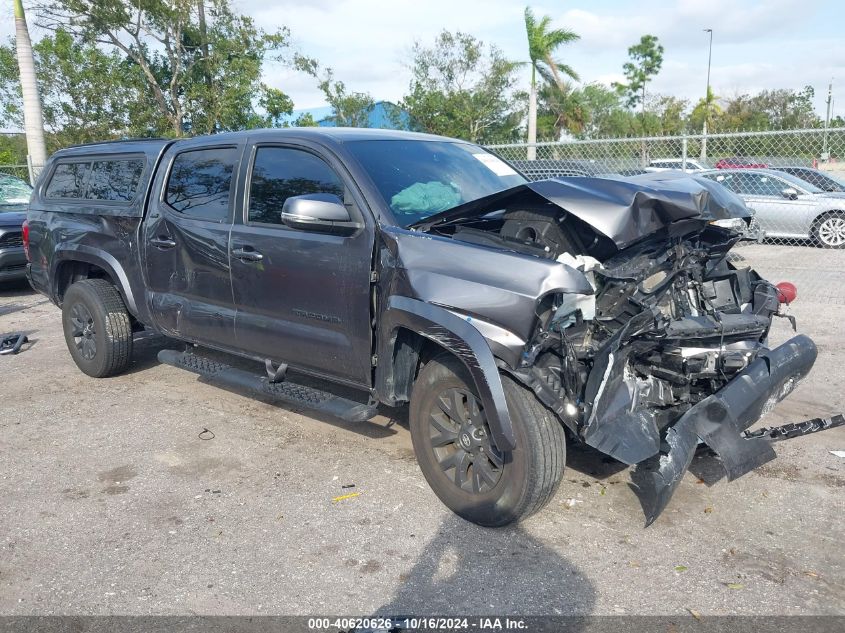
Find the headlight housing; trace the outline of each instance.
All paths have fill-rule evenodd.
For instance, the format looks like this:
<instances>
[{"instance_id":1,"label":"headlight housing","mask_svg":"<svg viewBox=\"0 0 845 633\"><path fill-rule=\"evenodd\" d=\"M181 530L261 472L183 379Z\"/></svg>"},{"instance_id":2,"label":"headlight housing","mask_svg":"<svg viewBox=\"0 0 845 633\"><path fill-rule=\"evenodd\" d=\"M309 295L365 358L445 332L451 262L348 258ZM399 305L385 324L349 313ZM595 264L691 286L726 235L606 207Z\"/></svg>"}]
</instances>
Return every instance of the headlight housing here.
<instances>
[{"instance_id":1,"label":"headlight housing","mask_svg":"<svg viewBox=\"0 0 845 633\"><path fill-rule=\"evenodd\" d=\"M743 233L747 230L748 226L746 222L743 218L727 218L725 219L716 220L709 222L711 224L734 231L739 233Z\"/></svg>"}]
</instances>

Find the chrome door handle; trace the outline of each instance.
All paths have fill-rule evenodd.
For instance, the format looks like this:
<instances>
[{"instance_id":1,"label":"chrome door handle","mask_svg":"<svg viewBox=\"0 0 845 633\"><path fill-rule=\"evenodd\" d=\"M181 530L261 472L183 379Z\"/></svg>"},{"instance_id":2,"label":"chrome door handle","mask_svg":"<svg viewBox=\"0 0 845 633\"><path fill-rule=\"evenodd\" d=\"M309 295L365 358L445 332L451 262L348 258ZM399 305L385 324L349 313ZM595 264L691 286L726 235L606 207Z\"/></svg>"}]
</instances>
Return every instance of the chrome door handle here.
<instances>
[{"instance_id":1,"label":"chrome door handle","mask_svg":"<svg viewBox=\"0 0 845 633\"><path fill-rule=\"evenodd\" d=\"M172 248L176 246L176 242L169 238L160 236L150 239L150 243L156 247L160 249L168 249Z\"/></svg>"},{"instance_id":2,"label":"chrome door handle","mask_svg":"<svg viewBox=\"0 0 845 633\"><path fill-rule=\"evenodd\" d=\"M251 249L237 248L231 251L232 255L238 259L245 262L257 262L262 260L264 256L259 252Z\"/></svg>"}]
</instances>

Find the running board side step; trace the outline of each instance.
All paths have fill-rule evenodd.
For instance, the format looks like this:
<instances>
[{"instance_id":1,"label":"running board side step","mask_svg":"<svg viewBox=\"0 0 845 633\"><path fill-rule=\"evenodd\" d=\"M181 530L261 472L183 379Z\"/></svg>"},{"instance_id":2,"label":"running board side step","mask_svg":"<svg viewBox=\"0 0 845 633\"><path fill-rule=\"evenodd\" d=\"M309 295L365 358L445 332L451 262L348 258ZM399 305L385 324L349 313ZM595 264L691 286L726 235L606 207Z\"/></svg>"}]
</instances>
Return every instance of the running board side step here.
<instances>
[{"instance_id":1,"label":"running board side step","mask_svg":"<svg viewBox=\"0 0 845 633\"><path fill-rule=\"evenodd\" d=\"M288 379L283 382L271 382L266 375L254 374L199 355L171 350L160 350L157 359L162 363L192 372L207 378L211 381L232 387L237 390L247 390L276 400L314 410L325 412L349 422L363 422L375 416L377 411L377 404L362 403L347 399L322 390L292 382Z\"/></svg>"}]
</instances>

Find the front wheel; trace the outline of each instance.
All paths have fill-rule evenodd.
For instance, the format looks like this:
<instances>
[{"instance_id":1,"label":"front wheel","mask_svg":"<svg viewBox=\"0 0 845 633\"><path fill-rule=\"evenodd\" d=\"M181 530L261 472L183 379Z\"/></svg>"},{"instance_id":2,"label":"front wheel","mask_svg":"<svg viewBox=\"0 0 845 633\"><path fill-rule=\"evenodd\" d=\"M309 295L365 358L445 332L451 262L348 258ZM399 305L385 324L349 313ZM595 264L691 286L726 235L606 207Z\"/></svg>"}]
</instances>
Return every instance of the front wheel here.
<instances>
[{"instance_id":1,"label":"front wheel","mask_svg":"<svg viewBox=\"0 0 845 633\"><path fill-rule=\"evenodd\" d=\"M502 378L517 447L514 451L501 451L494 445L484 411L465 368L457 358L446 354L430 361L420 372L414 386L410 409L410 427L415 453L424 476L439 499L454 512L465 519L484 526L503 526L535 513L548 503L558 488L565 464L565 434L561 423L528 391L506 376Z\"/></svg>"},{"instance_id":2,"label":"front wheel","mask_svg":"<svg viewBox=\"0 0 845 633\"><path fill-rule=\"evenodd\" d=\"M833 248L840 249L845 248L845 213L837 211L833 211L826 214L817 220L812 231L812 237L815 243L824 248Z\"/></svg>"}]
</instances>

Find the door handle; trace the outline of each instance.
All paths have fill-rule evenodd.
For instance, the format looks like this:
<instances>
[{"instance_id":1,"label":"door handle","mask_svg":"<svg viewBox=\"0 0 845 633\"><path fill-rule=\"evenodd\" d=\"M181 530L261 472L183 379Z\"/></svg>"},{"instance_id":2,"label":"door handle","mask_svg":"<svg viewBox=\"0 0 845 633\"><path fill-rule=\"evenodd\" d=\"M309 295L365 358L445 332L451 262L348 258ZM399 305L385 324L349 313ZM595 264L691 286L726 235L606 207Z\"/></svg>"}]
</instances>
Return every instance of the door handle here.
<instances>
[{"instance_id":1,"label":"door handle","mask_svg":"<svg viewBox=\"0 0 845 633\"><path fill-rule=\"evenodd\" d=\"M176 242L169 238L163 236L159 236L150 239L150 243L156 247L163 250L172 248L176 246Z\"/></svg>"},{"instance_id":2,"label":"door handle","mask_svg":"<svg viewBox=\"0 0 845 633\"><path fill-rule=\"evenodd\" d=\"M257 262L263 259L263 254L249 247L244 248L234 248L231 252L234 257L245 262Z\"/></svg>"}]
</instances>

